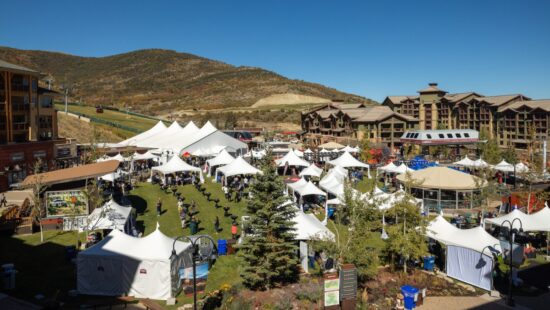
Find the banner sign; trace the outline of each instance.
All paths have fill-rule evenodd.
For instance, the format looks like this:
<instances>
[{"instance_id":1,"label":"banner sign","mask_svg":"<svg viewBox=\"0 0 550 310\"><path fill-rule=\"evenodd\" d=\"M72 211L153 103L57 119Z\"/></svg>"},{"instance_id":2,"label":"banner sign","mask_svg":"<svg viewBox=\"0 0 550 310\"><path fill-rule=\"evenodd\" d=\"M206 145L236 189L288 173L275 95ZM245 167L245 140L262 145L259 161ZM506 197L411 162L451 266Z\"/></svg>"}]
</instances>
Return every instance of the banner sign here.
<instances>
[{"instance_id":1,"label":"banner sign","mask_svg":"<svg viewBox=\"0 0 550 310\"><path fill-rule=\"evenodd\" d=\"M81 216L89 214L87 200L85 194L80 190L72 190L70 191L51 191L45 193L47 210L47 217L60 217Z\"/></svg>"}]
</instances>

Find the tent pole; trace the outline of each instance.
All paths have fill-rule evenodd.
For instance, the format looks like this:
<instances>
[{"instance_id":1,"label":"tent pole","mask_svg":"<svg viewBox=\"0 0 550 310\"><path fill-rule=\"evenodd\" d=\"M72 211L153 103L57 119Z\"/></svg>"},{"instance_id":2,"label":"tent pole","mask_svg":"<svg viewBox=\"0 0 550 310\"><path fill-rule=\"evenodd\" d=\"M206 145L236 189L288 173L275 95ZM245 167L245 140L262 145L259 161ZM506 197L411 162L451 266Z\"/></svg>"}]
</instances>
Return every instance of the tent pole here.
<instances>
[{"instance_id":1,"label":"tent pole","mask_svg":"<svg viewBox=\"0 0 550 310\"><path fill-rule=\"evenodd\" d=\"M455 191L455 209L458 209L458 191Z\"/></svg>"}]
</instances>

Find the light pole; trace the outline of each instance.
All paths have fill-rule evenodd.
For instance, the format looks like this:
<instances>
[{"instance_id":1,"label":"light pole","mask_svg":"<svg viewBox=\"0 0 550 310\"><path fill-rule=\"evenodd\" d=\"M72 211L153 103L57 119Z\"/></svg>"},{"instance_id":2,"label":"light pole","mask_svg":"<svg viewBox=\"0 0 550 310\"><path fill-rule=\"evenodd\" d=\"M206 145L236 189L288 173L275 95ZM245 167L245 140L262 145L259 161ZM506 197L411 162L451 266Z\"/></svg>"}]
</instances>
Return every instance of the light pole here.
<instances>
[{"instance_id":1,"label":"light pole","mask_svg":"<svg viewBox=\"0 0 550 310\"><path fill-rule=\"evenodd\" d=\"M513 228L515 222L518 221L520 226L519 232L523 232L522 225L522 221L518 218L514 218L512 221L506 220L500 224L502 233L502 228L508 228L507 236L510 247L509 252L509 280L508 295L506 299L506 304L509 306L514 307L515 305L512 294L513 292L513 274L512 270L513 266L513 245L516 233L519 231ZM509 224L507 225L504 224Z\"/></svg>"},{"instance_id":2,"label":"light pole","mask_svg":"<svg viewBox=\"0 0 550 310\"><path fill-rule=\"evenodd\" d=\"M196 262L198 251L198 246L201 239L205 239L213 243L207 256L209 257L212 255L212 251L215 247L215 242L210 236L206 235L196 235L194 236L180 236L174 239L173 245L172 256L177 256L175 245L177 241L181 239L186 240L190 243L193 248L192 257L193 279L193 310L197 310L197 296L196 291L197 293L196 284Z\"/></svg>"}]
</instances>

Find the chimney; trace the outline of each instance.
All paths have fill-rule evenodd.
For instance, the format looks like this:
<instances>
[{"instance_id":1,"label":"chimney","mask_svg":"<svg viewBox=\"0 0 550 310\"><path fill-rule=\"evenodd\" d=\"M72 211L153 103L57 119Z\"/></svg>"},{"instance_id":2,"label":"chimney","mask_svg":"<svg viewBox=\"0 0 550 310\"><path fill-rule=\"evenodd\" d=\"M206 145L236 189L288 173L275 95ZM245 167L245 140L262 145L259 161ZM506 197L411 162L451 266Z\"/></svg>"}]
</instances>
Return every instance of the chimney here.
<instances>
[{"instance_id":1,"label":"chimney","mask_svg":"<svg viewBox=\"0 0 550 310\"><path fill-rule=\"evenodd\" d=\"M429 86L433 87L437 87L438 85L438 83L432 82L428 84L430 85Z\"/></svg>"}]
</instances>

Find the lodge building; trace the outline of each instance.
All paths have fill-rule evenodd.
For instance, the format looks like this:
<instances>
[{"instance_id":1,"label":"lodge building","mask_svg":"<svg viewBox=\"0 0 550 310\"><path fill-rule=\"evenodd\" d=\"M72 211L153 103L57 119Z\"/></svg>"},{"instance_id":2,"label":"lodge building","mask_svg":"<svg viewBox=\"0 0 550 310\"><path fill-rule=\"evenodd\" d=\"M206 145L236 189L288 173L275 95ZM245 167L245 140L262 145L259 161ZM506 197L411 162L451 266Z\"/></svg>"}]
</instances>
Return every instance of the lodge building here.
<instances>
[{"instance_id":1,"label":"lodge building","mask_svg":"<svg viewBox=\"0 0 550 310\"><path fill-rule=\"evenodd\" d=\"M0 60L0 192L6 190L10 185L22 181L27 175L32 173L34 165L38 158L42 159L43 165L42 170L48 170L53 169L56 149L66 141L58 138L57 125L57 116L53 102L53 97L56 93L47 89L39 87L39 79L43 76L38 72L34 70Z\"/></svg>"},{"instance_id":2,"label":"lodge building","mask_svg":"<svg viewBox=\"0 0 550 310\"><path fill-rule=\"evenodd\" d=\"M334 140L342 142L361 139L364 131L370 136L371 142L385 144L391 147L399 146L403 131L411 129L425 130L446 129L469 129L476 130L495 140L503 148L511 146L517 149L528 149L531 143L536 143L532 147L540 146L541 141L547 139L550 128L550 99L534 100L522 94L487 96L474 92L449 93L439 88L437 83L430 83L428 87L418 91L418 95L404 96L387 96L381 105L369 105L334 102L302 113L302 128L306 140L324 142L328 140Z\"/></svg>"}]
</instances>

